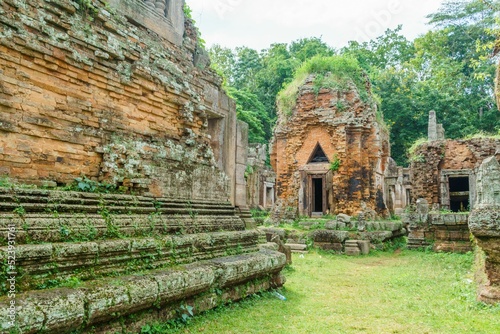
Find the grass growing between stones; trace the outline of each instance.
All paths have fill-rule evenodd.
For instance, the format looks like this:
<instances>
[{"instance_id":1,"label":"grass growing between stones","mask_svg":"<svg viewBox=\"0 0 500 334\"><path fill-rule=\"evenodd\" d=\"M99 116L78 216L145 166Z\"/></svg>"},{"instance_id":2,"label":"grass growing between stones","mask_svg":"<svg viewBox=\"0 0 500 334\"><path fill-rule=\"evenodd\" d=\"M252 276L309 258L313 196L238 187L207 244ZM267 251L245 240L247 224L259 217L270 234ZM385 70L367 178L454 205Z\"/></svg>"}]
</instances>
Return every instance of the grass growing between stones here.
<instances>
[{"instance_id":1,"label":"grass growing between stones","mask_svg":"<svg viewBox=\"0 0 500 334\"><path fill-rule=\"evenodd\" d=\"M440 254L411 251L397 252L379 252L365 257L350 257L312 252L302 258L294 254L293 266L286 271L287 282L281 291L288 299L283 301L268 293L208 312L191 320L188 324L176 332L181 333L371 333L500 333L500 306L492 307L476 302L475 297L476 286L472 281L473 254ZM158 328L157 333L168 333Z\"/></svg>"}]
</instances>

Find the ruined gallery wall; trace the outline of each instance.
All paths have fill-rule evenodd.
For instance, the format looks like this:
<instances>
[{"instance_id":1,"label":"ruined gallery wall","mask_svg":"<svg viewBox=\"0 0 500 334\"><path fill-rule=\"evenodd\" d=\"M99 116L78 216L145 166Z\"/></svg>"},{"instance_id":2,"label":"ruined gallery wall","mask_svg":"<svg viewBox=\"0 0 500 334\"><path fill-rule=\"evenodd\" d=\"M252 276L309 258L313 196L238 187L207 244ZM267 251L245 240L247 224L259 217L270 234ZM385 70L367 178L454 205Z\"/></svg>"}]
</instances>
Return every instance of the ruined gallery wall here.
<instances>
[{"instance_id":1,"label":"ruined gallery wall","mask_svg":"<svg viewBox=\"0 0 500 334\"><path fill-rule=\"evenodd\" d=\"M310 76L299 90L296 106L290 116L280 114L274 135L271 153L271 163L277 175L276 183L277 195L284 210L298 207L301 214L304 204L300 201L303 197L304 179L313 167L317 173L328 173L329 163L315 164L311 166L308 162L318 142L331 162L337 157L341 161L339 169L332 173L332 186L328 200L329 210L335 214L341 213L354 214L361 210L361 202L365 202L372 209L386 210L383 201L383 175L386 162L390 154L388 140L388 133L380 127L375 118L376 107L374 103L362 102L354 85L344 92L327 89L320 89L317 95L313 89L314 76ZM377 204L377 197L382 198L379 207Z\"/></svg>"},{"instance_id":2,"label":"ruined gallery wall","mask_svg":"<svg viewBox=\"0 0 500 334\"><path fill-rule=\"evenodd\" d=\"M139 193L162 196L234 199L235 141L236 122L234 105L220 88L220 79L206 67L208 61L198 47L196 32L189 20L184 23L181 1L167 1L168 9L160 13L139 1L94 1L95 7L84 7L83 2L64 0L0 0L0 173L18 181L52 186L66 184L81 175L101 181L112 182Z\"/></svg>"},{"instance_id":3,"label":"ruined gallery wall","mask_svg":"<svg viewBox=\"0 0 500 334\"><path fill-rule=\"evenodd\" d=\"M473 177L475 169L480 166L483 160L495 154L496 149L500 144L500 140L488 138L474 138L466 140L443 140L428 142L421 145L415 152L412 158L410 172L410 176L412 184L412 202L415 203L417 199L422 198L426 199L429 204L440 204L442 194L441 185L442 171L464 171Z\"/></svg>"}]
</instances>

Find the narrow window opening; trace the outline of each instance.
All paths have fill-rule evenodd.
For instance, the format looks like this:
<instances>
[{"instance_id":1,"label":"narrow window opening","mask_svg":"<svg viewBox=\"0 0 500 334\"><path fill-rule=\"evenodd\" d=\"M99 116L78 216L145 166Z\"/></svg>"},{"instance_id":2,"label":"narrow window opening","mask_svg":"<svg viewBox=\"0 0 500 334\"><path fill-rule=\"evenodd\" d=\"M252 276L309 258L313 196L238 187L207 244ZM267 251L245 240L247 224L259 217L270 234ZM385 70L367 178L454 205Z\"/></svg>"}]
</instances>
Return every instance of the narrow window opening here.
<instances>
[{"instance_id":1,"label":"narrow window opening","mask_svg":"<svg viewBox=\"0 0 500 334\"><path fill-rule=\"evenodd\" d=\"M319 143L318 142L309 160L309 163L320 163L329 162L329 160L323 150Z\"/></svg>"}]
</instances>

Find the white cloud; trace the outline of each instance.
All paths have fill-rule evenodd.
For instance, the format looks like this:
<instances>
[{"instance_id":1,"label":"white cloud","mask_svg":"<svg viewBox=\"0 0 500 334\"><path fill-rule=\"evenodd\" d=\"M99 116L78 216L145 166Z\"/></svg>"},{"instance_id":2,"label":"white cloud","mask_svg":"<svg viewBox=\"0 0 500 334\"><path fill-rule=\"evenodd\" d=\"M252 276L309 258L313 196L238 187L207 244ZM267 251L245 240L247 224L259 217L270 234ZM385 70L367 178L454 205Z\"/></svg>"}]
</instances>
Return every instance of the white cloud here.
<instances>
[{"instance_id":1,"label":"white cloud","mask_svg":"<svg viewBox=\"0 0 500 334\"><path fill-rule=\"evenodd\" d=\"M403 32L408 38L412 39L430 29L426 24L425 16L437 10L443 0L287 0L187 0L188 5L192 8L194 17L208 45L219 44L229 47L245 45L259 50L267 47L273 42L288 42L305 37L321 37L325 42L337 48L346 45L349 40L367 41L380 35L388 28L394 29L398 24L403 24Z\"/></svg>"}]
</instances>

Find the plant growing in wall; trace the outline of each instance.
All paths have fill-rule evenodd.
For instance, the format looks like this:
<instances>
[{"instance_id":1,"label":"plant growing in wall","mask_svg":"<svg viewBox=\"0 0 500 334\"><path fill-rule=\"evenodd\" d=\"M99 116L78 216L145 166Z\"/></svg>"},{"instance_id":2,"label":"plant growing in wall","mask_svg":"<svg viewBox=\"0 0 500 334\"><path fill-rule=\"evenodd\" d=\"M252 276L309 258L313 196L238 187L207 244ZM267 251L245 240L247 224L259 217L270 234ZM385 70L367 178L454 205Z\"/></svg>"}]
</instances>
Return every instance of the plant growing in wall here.
<instances>
[{"instance_id":1,"label":"plant growing in wall","mask_svg":"<svg viewBox=\"0 0 500 334\"><path fill-rule=\"evenodd\" d=\"M92 0L76 0L75 3L78 11L82 13L84 17L90 21L93 21L95 16L97 15L98 11L97 7L94 4Z\"/></svg>"},{"instance_id":2,"label":"plant growing in wall","mask_svg":"<svg viewBox=\"0 0 500 334\"><path fill-rule=\"evenodd\" d=\"M244 176L245 180L248 179L249 176L254 173L254 170L252 166L251 165L247 165L245 171Z\"/></svg>"},{"instance_id":3,"label":"plant growing in wall","mask_svg":"<svg viewBox=\"0 0 500 334\"><path fill-rule=\"evenodd\" d=\"M334 155L331 162L330 163L329 170L333 171L334 172L338 171L339 168L341 164L341 161L337 154L334 154Z\"/></svg>"}]
</instances>

